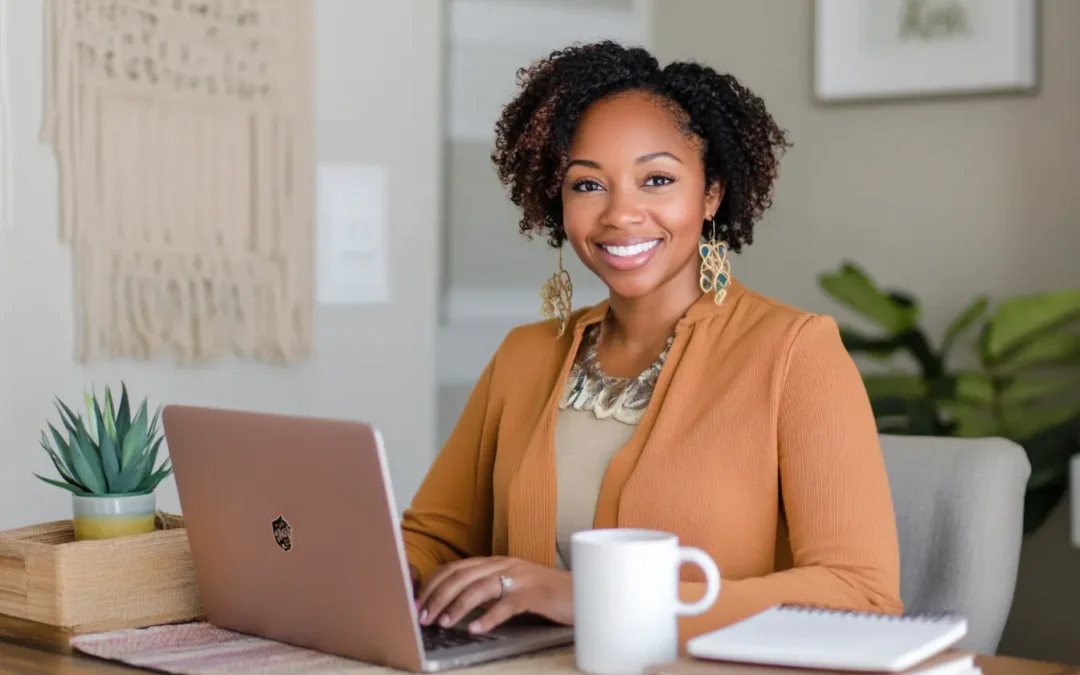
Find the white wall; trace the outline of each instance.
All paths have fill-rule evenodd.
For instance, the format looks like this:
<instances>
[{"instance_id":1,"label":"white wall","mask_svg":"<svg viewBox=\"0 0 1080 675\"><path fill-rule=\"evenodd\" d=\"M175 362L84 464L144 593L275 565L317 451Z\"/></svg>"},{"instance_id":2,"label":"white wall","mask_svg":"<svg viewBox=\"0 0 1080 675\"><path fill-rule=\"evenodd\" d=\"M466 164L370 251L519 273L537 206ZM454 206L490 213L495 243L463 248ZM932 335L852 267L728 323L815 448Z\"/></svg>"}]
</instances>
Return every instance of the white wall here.
<instances>
[{"instance_id":1,"label":"white wall","mask_svg":"<svg viewBox=\"0 0 1080 675\"><path fill-rule=\"evenodd\" d=\"M317 0L318 153L321 160L380 163L388 167L391 187L391 304L377 307L320 309L317 318L317 350L310 364L284 369L232 363L185 371L165 363L99 363L79 368L72 363L71 275L69 250L57 242L57 177L52 153L37 141L42 95L42 4L40 0L0 0L7 3L15 162L15 232L0 236L0 529L69 516L68 494L35 480L30 473L54 471L38 445L39 430L56 417L50 404L53 396L77 401L84 387L126 381L136 394L152 396L152 403L183 402L371 420L383 427L395 485L400 502L410 499L435 452L434 357L441 175L441 3L434 0ZM178 509L172 480L161 489L162 508Z\"/></svg>"}]
</instances>

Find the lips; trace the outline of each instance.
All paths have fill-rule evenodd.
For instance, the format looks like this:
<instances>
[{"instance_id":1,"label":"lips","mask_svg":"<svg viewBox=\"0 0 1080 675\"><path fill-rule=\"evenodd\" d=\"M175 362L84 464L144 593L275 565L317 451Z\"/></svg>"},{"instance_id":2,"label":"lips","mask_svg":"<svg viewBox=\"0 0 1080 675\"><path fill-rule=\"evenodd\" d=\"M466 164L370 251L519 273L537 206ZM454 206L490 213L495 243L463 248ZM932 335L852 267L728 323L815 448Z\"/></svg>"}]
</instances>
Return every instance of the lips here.
<instances>
[{"instance_id":1,"label":"lips","mask_svg":"<svg viewBox=\"0 0 1080 675\"><path fill-rule=\"evenodd\" d=\"M600 256L611 268L622 271L638 268L648 262L662 244L662 239L636 238L632 239L600 243L596 244Z\"/></svg>"}]
</instances>

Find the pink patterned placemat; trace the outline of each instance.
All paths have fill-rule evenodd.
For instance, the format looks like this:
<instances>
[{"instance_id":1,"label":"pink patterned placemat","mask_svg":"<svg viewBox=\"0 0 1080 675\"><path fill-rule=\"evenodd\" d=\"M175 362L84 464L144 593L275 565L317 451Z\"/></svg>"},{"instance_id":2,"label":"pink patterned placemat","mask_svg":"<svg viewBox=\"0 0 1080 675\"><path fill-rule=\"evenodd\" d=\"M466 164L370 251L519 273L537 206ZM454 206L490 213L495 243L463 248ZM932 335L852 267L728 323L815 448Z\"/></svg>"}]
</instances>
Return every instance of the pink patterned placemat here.
<instances>
[{"instance_id":1,"label":"pink patterned placemat","mask_svg":"<svg viewBox=\"0 0 1080 675\"><path fill-rule=\"evenodd\" d=\"M77 636L71 640L72 647L85 654L134 666L180 675L291 675L301 673L316 673L332 675L365 675L392 671L347 659L221 629L206 623L188 623Z\"/></svg>"},{"instance_id":2,"label":"pink patterned placemat","mask_svg":"<svg viewBox=\"0 0 1080 675\"><path fill-rule=\"evenodd\" d=\"M291 675L313 673L324 675L374 675L398 671L222 629L207 623L196 622L84 635L73 638L70 643L74 649L84 654L133 666L178 675ZM498 661L459 671L459 675L532 675L538 673L553 675L577 673L572 650L547 651L504 661Z\"/></svg>"}]
</instances>

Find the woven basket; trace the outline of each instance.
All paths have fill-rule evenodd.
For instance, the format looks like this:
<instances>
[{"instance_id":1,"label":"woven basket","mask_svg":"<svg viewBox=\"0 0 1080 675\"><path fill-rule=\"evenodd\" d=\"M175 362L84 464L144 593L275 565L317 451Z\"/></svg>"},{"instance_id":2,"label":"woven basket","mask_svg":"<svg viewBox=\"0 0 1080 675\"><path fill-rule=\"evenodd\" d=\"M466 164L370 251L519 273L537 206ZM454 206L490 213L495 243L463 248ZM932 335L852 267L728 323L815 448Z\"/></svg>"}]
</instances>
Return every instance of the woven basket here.
<instances>
[{"instance_id":1,"label":"woven basket","mask_svg":"<svg viewBox=\"0 0 1080 675\"><path fill-rule=\"evenodd\" d=\"M55 634L72 635L193 620L201 616L201 607L186 534L181 516L158 513L156 532L111 539L75 542L72 521L59 521L0 532L0 614L6 615L8 633L13 632L12 625L20 625L41 636L48 627Z\"/></svg>"}]
</instances>

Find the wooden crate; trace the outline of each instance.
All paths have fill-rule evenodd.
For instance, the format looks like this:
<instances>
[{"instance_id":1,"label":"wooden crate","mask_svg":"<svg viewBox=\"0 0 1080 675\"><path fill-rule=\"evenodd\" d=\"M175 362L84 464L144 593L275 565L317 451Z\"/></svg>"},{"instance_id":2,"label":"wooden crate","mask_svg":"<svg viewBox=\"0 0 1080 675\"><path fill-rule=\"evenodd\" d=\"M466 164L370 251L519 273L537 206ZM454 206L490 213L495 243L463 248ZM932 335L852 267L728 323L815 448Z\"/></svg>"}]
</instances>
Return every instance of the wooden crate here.
<instances>
[{"instance_id":1,"label":"wooden crate","mask_svg":"<svg viewBox=\"0 0 1080 675\"><path fill-rule=\"evenodd\" d=\"M0 532L0 635L63 646L72 635L193 620L203 615L182 517L159 513L156 532L104 540L75 542L72 521L59 521Z\"/></svg>"}]
</instances>

